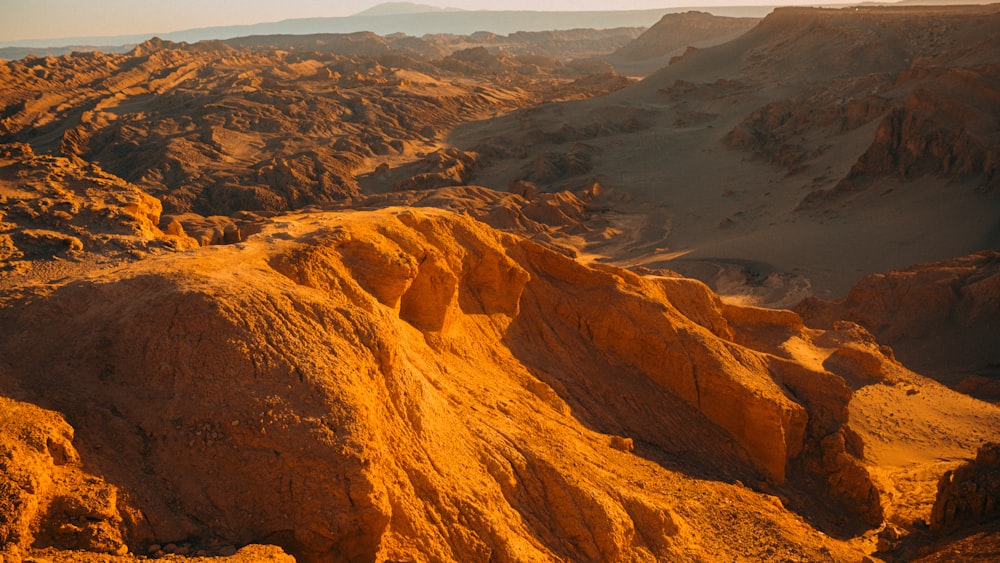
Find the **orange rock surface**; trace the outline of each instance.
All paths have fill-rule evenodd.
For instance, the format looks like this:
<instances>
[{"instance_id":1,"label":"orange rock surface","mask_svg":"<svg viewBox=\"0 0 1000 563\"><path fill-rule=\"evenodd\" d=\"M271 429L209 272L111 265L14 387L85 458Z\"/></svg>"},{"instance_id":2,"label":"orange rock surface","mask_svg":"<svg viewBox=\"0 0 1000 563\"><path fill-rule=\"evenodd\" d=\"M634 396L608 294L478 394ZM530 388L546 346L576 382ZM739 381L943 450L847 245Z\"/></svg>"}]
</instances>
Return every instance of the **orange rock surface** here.
<instances>
[{"instance_id":1,"label":"orange rock surface","mask_svg":"<svg viewBox=\"0 0 1000 563\"><path fill-rule=\"evenodd\" d=\"M721 554L842 560L854 547L823 539L765 494L725 483L738 479L788 496L793 508L820 494L854 521L879 526L884 502L848 415L857 381L893 387L908 373L854 328L807 330L794 313L724 305L699 282L675 277L644 277L616 268L586 266L536 244L444 210L388 208L379 211L281 215L243 242L150 258L43 291L26 288L0 310L2 387L30 417L8 418L18 470L8 474L6 502L17 515L5 543L112 551L179 542L276 543L304 560L392 559L481 560L704 558ZM13 422L37 419L52 437L26 442ZM56 488L67 501L27 482L49 479L66 484L65 472L91 484ZM761 525L782 531L776 536L754 536ZM86 527L61 524L86 513ZM733 520L717 519L723 506Z\"/></svg>"}]
</instances>

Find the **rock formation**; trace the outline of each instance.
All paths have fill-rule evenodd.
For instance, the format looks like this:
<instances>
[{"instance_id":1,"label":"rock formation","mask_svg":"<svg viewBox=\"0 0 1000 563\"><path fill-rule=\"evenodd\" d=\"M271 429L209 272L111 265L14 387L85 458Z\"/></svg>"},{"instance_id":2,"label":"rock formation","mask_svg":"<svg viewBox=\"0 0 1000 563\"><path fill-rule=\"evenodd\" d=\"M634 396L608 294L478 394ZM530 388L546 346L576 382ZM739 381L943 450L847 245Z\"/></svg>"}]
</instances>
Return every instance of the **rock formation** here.
<instances>
[{"instance_id":1,"label":"rock formation","mask_svg":"<svg viewBox=\"0 0 1000 563\"><path fill-rule=\"evenodd\" d=\"M948 534L963 526L973 525L997 519L1000 515L1000 444L989 444L982 447L972 461L942 476L938 486L938 494L932 511L931 530L939 534Z\"/></svg>"},{"instance_id":2,"label":"rock formation","mask_svg":"<svg viewBox=\"0 0 1000 563\"><path fill-rule=\"evenodd\" d=\"M553 558L618 559L678 556L691 548L718 554L724 535L692 530L689 520L709 518L701 509L681 508L668 486L690 472L782 485L804 479L872 527L882 522L881 500L848 424L849 380L881 381L902 368L847 330L809 331L795 314L724 305L699 282L675 277L644 277L616 268L583 266L569 257L450 212L392 207L383 210L289 215L273 218L241 244L147 259L115 271L5 303L1 316L4 390L58 412L75 432L74 446L87 469L119 490L118 502L69 539L47 539L60 530L60 513L21 526L8 542L105 549L102 539L140 551L151 543L276 543L305 560L431 557L441 560ZM802 354L865 359L813 366L799 361ZM13 488L21 503L38 502L22 478ZM737 494L748 511L767 502L753 493ZM778 546L787 553L816 554L808 544ZM743 555L765 547L751 543L737 548Z\"/></svg>"},{"instance_id":3,"label":"rock formation","mask_svg":"<svg viewBox=\"0 0 1000 563\"><path fill-rule=\"evenodd\" d=\"M489 52L482 46L457 52L433 61L386 38L364 33L342 36L250 38L187 45L151 40L127 54L86 54L11 62L0 68L0 75L8 86L0 92L0 142L26 141L38 152L57 152L96 163L160 199L169 214L229 215L239 211L281 211L358 195L356 176L383 162L417 158L437 149L437 132L463 122L547 99L581 98L617 89L629 83L619 77L597 81L574 81L594 69L575 70L556 59L540 68L538 55L514 56ZM476 77L475 84L457 79L470 74Z\"/></svg>"},{"instance_id":4,"label":"rock formation","mask_svg":"<svg viewBox=\"0 0 1000 563\"><path fill-rule=\"evenodd\" d=\"M103 171L95 165L72 159L35 154L28 145L0 145L0 262L8 266L35 259L69 255L86 251L104 254L129 252L141 254L156 247L181 248L193 246L193 241L185 237L167 236L158 229L161 211L161 203L135 186Z\"/></svg>"},{"instance_id":5,"label":"rock formation","mask_svg":"<svg viewBox=\"0 0 1000 563\"><path fill-rule=\"evenodd\" d=\"M766 57L750 69L756 73L790 58L809 57L810 79L826 75L828 83L758 110L730 133L729 141L797 171L799 164L829 149L808 140L810 130L829 128L832 134L843 134L876 119L881 120L868 149L860 157L836 190L858 189L861 178L895 176L906 179L930 173L960 178L972 177L988 189L995 188L998 137L993 122L998 111L996 87L989 77L996 75L996 38L984 31L998 24L995 12L974 21L957 13L929 13L901 10L864 20L847 11L810 13L815 29L803 44L776 57ZM777 11L752 33L769 39L759 50L780 49L780 41L802 27L802 11L787 9ZM805 145L790 144L805 139Z\"/></svg>"},{"instance_id":6,"label":"rock formation","mask_svg":"<svg viewBox=\"0 0 1000 563\"><path fill-rule=\"evenodd\" d=\"M995 400L999 398L996 368L1000 359L995 343L1000 342L1000 328L996 321L1000 312L1000 253L990 250L946 261L917 265L909 268L869 276L860 281L844 298L830 302L812 298L804 301L795 308L809 326L828 328L841 319L857 322L867 328L883 343L893 347L896 356L908 366L974 395Z\"/></svg>"},{"instance_id":7,"label":"rock formation","mask_svg":"<svg viewBox=\"0 0 1000 563\"><path fill-rule=\"evenodd\" d=\"M661 20L644 32L633 41L619 48L611 56L604 58L613 63L620 72L634 71L640 69L648 69L644 74L662 67L673 56L690 47L697 46L702 47L715 45L731 40L753 28L760 20L756 18L743 18L716 16L705 12L692 11L683 13L673 13L664 15Z\"/></svg>"}]
</instances>

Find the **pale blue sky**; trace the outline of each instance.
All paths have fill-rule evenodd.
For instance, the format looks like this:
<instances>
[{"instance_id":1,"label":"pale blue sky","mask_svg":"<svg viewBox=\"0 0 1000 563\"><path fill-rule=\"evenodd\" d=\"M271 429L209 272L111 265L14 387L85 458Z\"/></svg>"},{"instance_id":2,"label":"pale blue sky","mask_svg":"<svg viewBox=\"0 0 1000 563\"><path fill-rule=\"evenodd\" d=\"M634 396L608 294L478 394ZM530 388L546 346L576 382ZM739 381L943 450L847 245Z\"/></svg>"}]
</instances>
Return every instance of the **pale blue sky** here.
<instances>
[{"instance_id":1,"label":"pale blue sky","mask_svg":"<svg viewBox=\"0 0 1000 563\"><path fill-rule=\"evenodd\" d=\"M135 34L156 34L201 27L269 22L293 18L343 16L355 14L385 0L338 1L334 0L0 0L0 41L65 37L90 37ZM541 2L536 0L418 0L416 3L473 10L591 10L664 8L682 6L737 5L773 5L775 0L549 0ZM817 4L806 0L786 0L783 4Z\"/></svg>"}]
</instances>

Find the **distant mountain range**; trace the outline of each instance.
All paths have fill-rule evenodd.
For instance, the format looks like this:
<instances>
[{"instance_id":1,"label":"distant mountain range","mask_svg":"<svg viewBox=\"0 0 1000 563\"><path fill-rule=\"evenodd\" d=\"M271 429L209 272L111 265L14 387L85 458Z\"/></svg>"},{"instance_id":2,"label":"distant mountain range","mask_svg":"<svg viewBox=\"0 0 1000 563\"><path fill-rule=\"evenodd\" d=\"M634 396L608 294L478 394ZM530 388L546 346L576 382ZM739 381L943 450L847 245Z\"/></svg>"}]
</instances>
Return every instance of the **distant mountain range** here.
<instances>
[{"instance_id":1,"label":"distant mountain range","mask_svg":"<svg viewBox=\"0 0 1000 563\"><path fill-rule=\"evenodd\" d=\"M203 40L232 38L255 35L295 35L368 31L381 35L400 33L415 36L440 33L467 35L477 32L487 32L504 35L519 31L539 31L577 29L606 29L622 27L651 27L666 14L690 11L691 7L640 10L552 12L534 11L467 11L401 2L382 4L357 14L345 17L304 18L249 25L210 27L158 34L162 39L191 43ZM29 55L58 55L80 50L120 51L149 39L152 34L105 37L82 37L0 42L0 58L15 59ZM762 17L771 11L775 6L699 8L716 15L743 17Z\"/></svg>"},{"instance_id":2,"label":"distant mountain range","mask_svg":"<svg viewBox=\"0 0 1000 563\"><path fill-rule=\"evenodd\" d=\"M372 7L354 15L357 16L377 16L400 15L423 13L458 12L465 11L457 8L443 8L409 2L387 2Z\"/></svg>"}]
</instances>

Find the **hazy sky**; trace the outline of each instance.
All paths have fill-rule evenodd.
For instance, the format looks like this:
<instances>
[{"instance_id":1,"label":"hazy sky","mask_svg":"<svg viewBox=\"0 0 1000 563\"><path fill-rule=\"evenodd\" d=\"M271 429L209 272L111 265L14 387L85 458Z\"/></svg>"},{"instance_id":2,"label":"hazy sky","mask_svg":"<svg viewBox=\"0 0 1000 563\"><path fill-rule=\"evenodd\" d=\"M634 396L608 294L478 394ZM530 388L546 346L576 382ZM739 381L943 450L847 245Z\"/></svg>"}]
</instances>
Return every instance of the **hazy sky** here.
<instances>
[{"instance_id":1,"label":"hazy sky","mask_svg":"<svg viewBox=\"0 0 1000 563\"><path fill-rule=\"evenodd\" d=\"M0 41L13 41L24 39L166 33L179 30L220 25L245 24L278 21L291 18L341 16L351 15L383 2L383 0L37 0L0 0ZM818 3L805 0L776 1L767 0L544 0L416 0L416 3L473 10L574 10L641 9L687 6Z\"/></svg>"}]
</instances>

